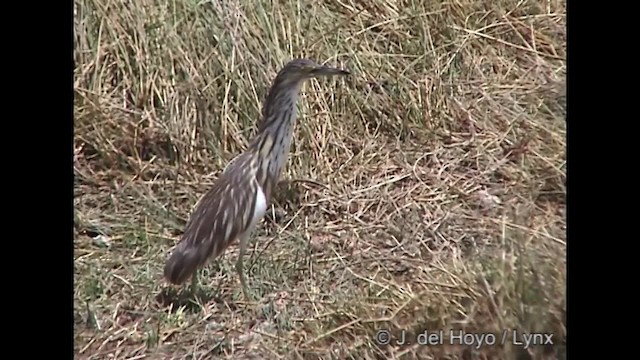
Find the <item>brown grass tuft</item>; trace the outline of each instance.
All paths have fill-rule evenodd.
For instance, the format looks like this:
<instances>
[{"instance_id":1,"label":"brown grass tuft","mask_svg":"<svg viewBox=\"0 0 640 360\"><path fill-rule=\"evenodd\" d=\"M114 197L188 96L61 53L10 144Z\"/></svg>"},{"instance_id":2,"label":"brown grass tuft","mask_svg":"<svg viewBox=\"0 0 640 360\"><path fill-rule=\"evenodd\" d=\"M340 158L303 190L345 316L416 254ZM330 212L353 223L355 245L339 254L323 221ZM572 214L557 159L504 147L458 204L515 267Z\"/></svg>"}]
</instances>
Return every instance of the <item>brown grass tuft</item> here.
<instances>
[{"instance_id":1,"label":"brown grass tuft","mask_svg":"<svg viewBox=\"0 0 640 360\"><path fill-rule=\"evenodd\" d=\"M484 359L564 359L565 317L565 44L566 4L559 1L392 1L256 2L75 0L75 33L75 353L80 359L128 358L331 359L435 358ZM197 306L163 300L170 291L162 278L163 262L180 235L192 208L230 159L244 149L252 135L269 83L286 60L302 56L349 68L354 74L347 80L309 82L299 104L300 116L288 169L275 197L281 217L262 223L254 239L248 281L261 300L258 304L242 303L238 277L233 270L238 248L232 246L221 260L207 268L200 280L209 294ZM471 334L496 334L497 345L478 347L454 344L447 336L441 346L382 344L375 337L384 328L394 337L463 330ZM525 333L553 333L553 345L528 347L517 344Z\"/></svg>"}]
</instances>

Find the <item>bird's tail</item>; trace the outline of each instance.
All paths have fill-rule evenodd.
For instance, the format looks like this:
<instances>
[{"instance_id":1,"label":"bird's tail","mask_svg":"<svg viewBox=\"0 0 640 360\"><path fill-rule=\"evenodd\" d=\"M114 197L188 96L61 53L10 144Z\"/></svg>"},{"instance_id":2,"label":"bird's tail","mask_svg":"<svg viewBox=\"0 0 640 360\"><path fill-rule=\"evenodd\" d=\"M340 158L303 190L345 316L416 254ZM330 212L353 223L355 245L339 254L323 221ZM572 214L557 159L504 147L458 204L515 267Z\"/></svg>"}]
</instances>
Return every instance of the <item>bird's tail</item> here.
<instances>
[{"instance_id":1,"label":"bird's tail","mask_svg":"<svg viewBox=\"0 0 640 360\"><path fill-rule=\"evenodd\" d=\"M164 269L164 276L167 281L175 285L180 285L190 278L193 273L197 270L199 263L199 258L196 251L184 245L184 241L176 247L166 262Z\"/></svg>"}]
</instances>

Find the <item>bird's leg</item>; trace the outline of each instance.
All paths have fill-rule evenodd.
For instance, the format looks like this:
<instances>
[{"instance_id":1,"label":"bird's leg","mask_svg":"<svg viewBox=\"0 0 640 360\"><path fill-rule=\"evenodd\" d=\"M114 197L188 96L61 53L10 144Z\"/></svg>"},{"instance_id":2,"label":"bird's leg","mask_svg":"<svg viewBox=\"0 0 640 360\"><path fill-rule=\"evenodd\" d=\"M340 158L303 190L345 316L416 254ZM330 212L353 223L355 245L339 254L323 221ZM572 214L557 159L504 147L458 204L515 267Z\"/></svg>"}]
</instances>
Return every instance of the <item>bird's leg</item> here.
<instances>
[{"instance_id":1,"label":"bird's leg","mask_svg":"<svg viewBox=\"0 0 640 360\"><path fill-rule=\"evenodd\" d=\"M193 273L191 281L191 296L195 298L196 294L197 294L198 280L198 272L197 270Z\"/></svg>"},{"instance_id":2,"label":"bird's leg","mask_svg":"<svg viewBox=\"0 0 640 360\"><path fill-rule=\"evenodd\" d=\"M249 237L249 234L244 234L240 239L240 245L238 259L236 263L236 270L239 275L244 297L246 301L250 301L251 299L249 296L248 289L246 283L243 266L243 259L246 249Z\"/></svg>"}]
</instances>

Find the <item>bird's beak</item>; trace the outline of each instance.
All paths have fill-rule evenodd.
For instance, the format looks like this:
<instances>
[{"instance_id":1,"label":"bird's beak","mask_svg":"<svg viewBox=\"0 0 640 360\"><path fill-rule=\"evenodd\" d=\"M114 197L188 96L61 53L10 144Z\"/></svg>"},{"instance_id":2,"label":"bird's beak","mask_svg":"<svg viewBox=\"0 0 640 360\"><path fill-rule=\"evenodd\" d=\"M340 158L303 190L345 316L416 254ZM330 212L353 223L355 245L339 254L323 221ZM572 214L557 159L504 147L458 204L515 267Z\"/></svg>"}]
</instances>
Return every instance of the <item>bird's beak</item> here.
<instances>
[{"instance_id":1,"label":"bird's beak","mask_svg":"<svg viewBox=\"0 0 640 360\"><path fill-rule=\"evenodd\" d=\"M320 76L332 76L341 75L343 76L348 75L351 73L349 71L337 68L335 68L327 66L318 66L311 71L311 75L315 77Z\"/></svg>"}]
</instances>

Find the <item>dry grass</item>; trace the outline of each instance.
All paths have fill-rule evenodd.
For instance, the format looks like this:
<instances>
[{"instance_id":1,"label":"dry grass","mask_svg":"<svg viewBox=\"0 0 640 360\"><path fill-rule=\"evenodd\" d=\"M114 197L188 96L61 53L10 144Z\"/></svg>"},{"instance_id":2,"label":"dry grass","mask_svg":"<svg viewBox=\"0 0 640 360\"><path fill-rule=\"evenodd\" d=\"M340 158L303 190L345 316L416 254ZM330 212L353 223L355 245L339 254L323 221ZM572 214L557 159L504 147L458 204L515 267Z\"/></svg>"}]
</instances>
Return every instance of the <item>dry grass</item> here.
<instances>
[{"instance_id":1,"label":"dry grass","mask_svg":"<svg viewBox=\"0 0 640 360\"><path fill-rule=\"evenodd\" d=\"M418 358L510 359L564 358L565 268L565 2L555 1L388 1L250 2L75 0L75 32L75 355L81 359L274 358L347 359ZM354 74L347 80L311 81L304 89L292 153L284 180L315 180L282 182L275 202L285 215L261 225L252 245L248 280L260 303L244 303L233 266L238 251L235 246L203 272L202 283L208 294L197 306L160 300L168 287L161 278L164 260L179 237L192 208L229 160L244 148L254 132L262 100L276 71L289 59L301 56L349 68ZM425 331L460 329L470 333L497 333L500 344L504 329L515 329L520 333L553 333L554 346L516 346L509 332L507 344L481 347L379 344L374 337L380 328L408 338Z\"/></svg>"}]
</instances>

